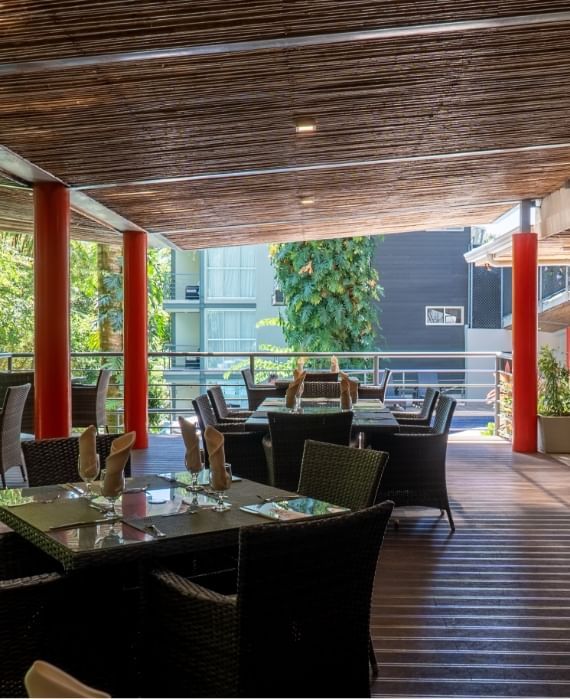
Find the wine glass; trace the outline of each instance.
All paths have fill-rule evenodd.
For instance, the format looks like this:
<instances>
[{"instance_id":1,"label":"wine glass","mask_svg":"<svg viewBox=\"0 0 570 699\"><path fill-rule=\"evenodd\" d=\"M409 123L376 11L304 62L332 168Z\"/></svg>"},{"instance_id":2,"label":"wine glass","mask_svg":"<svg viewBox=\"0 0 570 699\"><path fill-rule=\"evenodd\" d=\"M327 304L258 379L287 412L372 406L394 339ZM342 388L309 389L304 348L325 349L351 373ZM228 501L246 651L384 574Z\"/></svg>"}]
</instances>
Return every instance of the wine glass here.
<instances>
[{"instance_id":1,"label":"wine glass","mask_svg":"<svg viewBox=\"0 0 570 699\"><path fill-rule=\"evenodd\" d=\"M232 505L227 501L227 497L223 493L230 488L232 476L231 464L225 462L225 468L227 476L226 481L221 488L219 483L214 483L214 479L212 470L210 467L210 485L217 499L216 504L213 509L214 511L221 512L231 509Z\"/></svg>"},{"instance_id":2,"label":"wine glass","mask_svg":"<svg viewBox=\"0 0 570 699\"><path fill-rule=\"evenodd\" d=\"M89 499L93 499L95 496L92 486L93 481L97 478L100 472L100 459L99 454L96 454L95 462L89 461L88 463L82 462L81 457L79 457L78 464L78 470L80 478L86 483L86 489L85 496Z\"/></svg>"},{"instance_id":3,"label":"wine glass","mask_svg":"<svg viewBox=\"0 0 570 699\"><path fill-rule=\"evenodd\" d=\"M120 473L112 474L107 473L102 486L102 494L107 500L111 506L105 516L110 518L119 516L116 510L116 503L125 488L125 478L123 470Z\"/></svg>"},{"instance_id":4,"label":"wine glass","mask_svg":"<svg viewBox=\"0 0 570 699\"><path fill-rule=\"evenodd\" d=\"M301 383L298 388L295 397L295 405L294 412L300 413L302 410L302 403L301 401L302 395L304 391L304 383Z\"/></svg>"},{"instance_id":5,"label":"wine glass","mask_svg":"<svg viewBox=\"0 0 570 699\"><path fill-rule=\"evenodd\" d=\"M199 484L199 479L200 475L204 470L204 464L200 459L200 467L196 468L197 464L195 462L190 468L186 457L185 456L185 467L189 472L191 476L191 484L187 488L188 491L195 493L202 491L205 488Z\"/></svg>"}]
</instances>

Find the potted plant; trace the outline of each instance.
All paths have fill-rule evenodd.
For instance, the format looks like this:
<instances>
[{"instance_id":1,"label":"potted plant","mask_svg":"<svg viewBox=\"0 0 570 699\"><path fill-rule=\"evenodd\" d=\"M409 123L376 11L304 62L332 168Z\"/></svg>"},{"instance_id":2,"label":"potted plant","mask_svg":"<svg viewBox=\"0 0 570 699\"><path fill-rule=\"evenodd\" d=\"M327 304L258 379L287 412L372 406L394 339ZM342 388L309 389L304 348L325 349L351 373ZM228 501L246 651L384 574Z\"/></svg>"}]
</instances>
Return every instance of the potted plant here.
<instances>
[{"instance_id":1,"label":"potted plant","mask_svg":"<svg viewBox=\"0 0 570 699\"><path fill-rule=\"evenodd\" d=\"M568 368L556 359L553 349L547 346L543 346L540 351L538 364L539 374L538 424L539 432L539 450L548 453L570 453L570 380Z\"/></svg>"}]
</instances>

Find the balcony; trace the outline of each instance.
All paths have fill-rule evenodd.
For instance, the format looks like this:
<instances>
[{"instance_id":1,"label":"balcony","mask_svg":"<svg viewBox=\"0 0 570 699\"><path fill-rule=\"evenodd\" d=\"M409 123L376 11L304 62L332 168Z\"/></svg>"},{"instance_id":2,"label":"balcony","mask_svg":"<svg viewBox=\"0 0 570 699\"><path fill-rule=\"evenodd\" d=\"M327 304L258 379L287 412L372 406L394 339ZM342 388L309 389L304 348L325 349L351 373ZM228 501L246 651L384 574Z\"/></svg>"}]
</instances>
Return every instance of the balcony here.
<instances>
[{"instance_id":1,"label":"balcony","mask_svg":"<svg viewBox=\"0 0 570 699\"><path fill-rule=\"evenodd\" d=\"M198 274L172 274L168 276L164 289L164 300L163 305L165 311L172 312L198 312L200 303L201 295L200 278Z\"/></svg>"}]
</instances>

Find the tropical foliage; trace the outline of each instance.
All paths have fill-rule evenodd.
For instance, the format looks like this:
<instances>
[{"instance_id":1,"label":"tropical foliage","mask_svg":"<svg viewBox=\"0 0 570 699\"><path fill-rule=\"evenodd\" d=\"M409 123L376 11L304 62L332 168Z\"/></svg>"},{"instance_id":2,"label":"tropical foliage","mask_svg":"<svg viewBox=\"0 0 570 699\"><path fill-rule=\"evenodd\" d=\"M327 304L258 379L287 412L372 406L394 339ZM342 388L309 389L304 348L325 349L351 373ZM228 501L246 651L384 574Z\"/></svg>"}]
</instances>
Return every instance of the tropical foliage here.
<instances>
[{"instance_id":1,"label":"tropical foliage","mask_svg":"<svg viewBox=\"0 0 570 699\"><path fill-rule=\"evenodd\" d=\"M270 252L275 271L277 283L284 296L285 308L281 323L287 345L294 351L365 351L373 348L377 323L377 312L372 301L379 299L382 290L378 282L378 273L372 266L374 243L372 239L367 237L350 238L299 243L289 243L272 246Z\"/></svg>"},{"instance_id":2,"label":"tropical foliage","mask_svg":"<svg viewBox=\"0 0 570 699\"><path fill-rule=\"evenodd\" d=\"M552 348L548 346L541 346L538 363L539 373L539 391L538 412L545 416L557 416L570 415L570 378L568 368L558 361Z\"/></svg>"}]
</instances>

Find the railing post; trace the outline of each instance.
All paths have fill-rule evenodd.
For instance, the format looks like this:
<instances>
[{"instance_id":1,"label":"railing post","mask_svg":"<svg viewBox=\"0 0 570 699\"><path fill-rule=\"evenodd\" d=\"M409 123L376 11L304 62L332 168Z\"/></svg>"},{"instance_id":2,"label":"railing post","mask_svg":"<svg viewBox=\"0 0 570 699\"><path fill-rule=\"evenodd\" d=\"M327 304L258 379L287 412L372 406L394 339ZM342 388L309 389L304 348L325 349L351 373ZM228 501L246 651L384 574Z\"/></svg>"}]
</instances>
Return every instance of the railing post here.
<instances>
[{"instance_id":1,"label":"railing post","mask_svg":"<svg viewBox=\"0 0 570 699\"><path fill-rule=\"evenodd\" d=\"M251 371L252 377L255 383L255 359L254 355L251 354L249 358L250 369Z\"/></svg>"},{"instance_id":2,"label":"railing post","mask_svg":"<svg viewBox=\"0 0 570 699\"><path fill-rule=\"evenodd\" d=\"M373 385L378 385L379 383L380 358L377 354L376 354L373 359Z\"/></svg>"},{"instance_id":3,"label":"railing post","mask_svg":"<svg viewBox=\"0 0 570 699\"><path fill-rule=\"evenodd\" d=\"M7 367L8 371L11 372L13 371L13 358L11 354L8 358L8 362Z\"/></svg>"},{"instance_id":4,"label":"railing post","mask_svg":"<svg viewBox=\"0 0 570 699\"><path fill-rule=\"evenodd\" d=\"M501 393L500 370L500 363L501 359L497 354L495 357L495 392L494 411L495 431L495 435L498 435L500 430L500 411Z\"/></svg>"}]
</instances>

